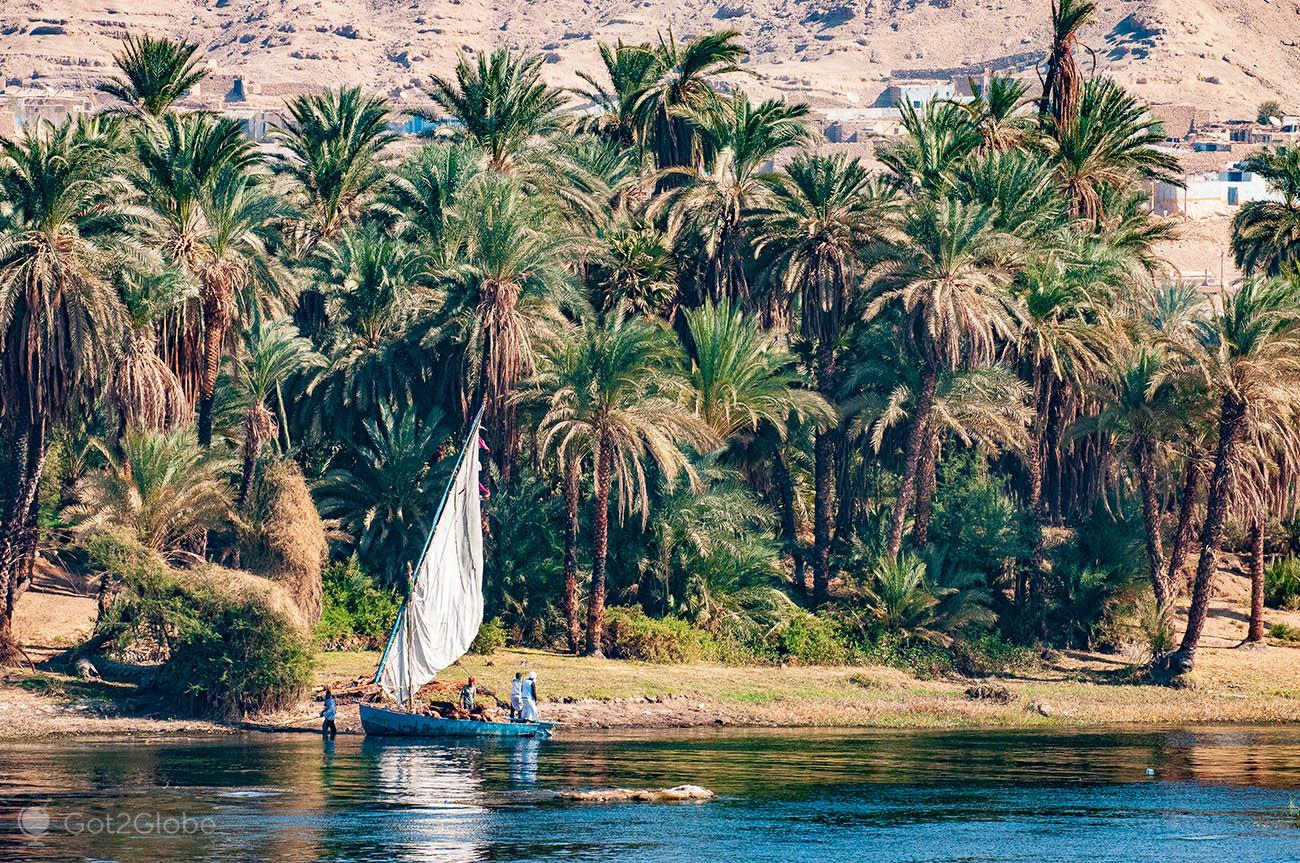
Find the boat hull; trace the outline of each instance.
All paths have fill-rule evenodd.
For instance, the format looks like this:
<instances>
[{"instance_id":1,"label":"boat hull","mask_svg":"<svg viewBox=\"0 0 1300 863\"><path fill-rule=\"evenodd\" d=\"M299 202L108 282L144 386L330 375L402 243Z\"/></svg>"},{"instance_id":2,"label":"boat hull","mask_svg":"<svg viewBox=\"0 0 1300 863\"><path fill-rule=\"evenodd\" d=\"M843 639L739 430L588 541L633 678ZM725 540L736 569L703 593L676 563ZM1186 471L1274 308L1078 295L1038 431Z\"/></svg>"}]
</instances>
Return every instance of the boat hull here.
<instances>
[{"instance_id":1,"label":"boat hull","mask_svg":"<svg viewBox=\"0 0 1300 863\"><path fill-rule=\"evenodd\" d=\"M420 737L511 737L544 739L550 737L554 723L544 722L488 722L442 718L403 712L363 704L359 706L361 723L366 734L373 736Z\"/></svg>"}]
</instances>

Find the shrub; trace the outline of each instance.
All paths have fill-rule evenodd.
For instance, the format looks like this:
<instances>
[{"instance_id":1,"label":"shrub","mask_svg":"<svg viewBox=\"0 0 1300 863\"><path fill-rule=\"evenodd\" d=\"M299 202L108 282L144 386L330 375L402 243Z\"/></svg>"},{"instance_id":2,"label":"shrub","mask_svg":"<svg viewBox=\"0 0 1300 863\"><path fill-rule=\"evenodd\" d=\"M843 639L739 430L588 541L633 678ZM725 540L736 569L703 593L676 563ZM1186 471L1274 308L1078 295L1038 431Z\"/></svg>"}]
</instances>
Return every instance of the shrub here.
<instances>
[{"instance_id":1,"label":"shrub","mask_svg":"<svg viewBox=\"0 0 1300 863\"><path fill-rule=\"evenodd\" d=\"M949 649L956 669L962 674L969 676L1005 675L1030 669L1037 665L1038 659L1033 649L1007 641L994 632L987 632L955 640Z\"/></svg>"},{"instance_id":2,"label":"shrub","mask_svg":"<svg viewBox=\"0 0 1300 863\"><path fill-rule=\"evenodd\" d=\"M1279 609L1300 610L1300 558L1289 556L1270 565L1265 572L1265 601L1268 606Z\"/></svg>"},{"instance_id":3,"label":"shrub","mask_svg":"<svg viewBox=\"0 0 1300 863\"><path fill-rule=\"evenodd\" d=\"M1269 636L1273 638L1281 641L1300 644L1300 627L1293 626L1283 623L1277 623L1270 627L1268 631Z\"/></svg>"},{"instance_id":4,"label":"shrub","mask_svg":"<svg viewBox=\"0 0 1300 863\"><path fill-rule=\"evenodd\" d=\"M484 621L469 649L470 653L478 655L490 655L506 645L506 629L499 616Z\"/></svg>"},{"instance_id":5,"label":"shrub","mask_svg":"<svg viewBox=\"0 0 1300 863\"><path fill-rule=\"evenodd\" d=\"M332 564L325 569L323 576L323 597L321 618L314 631L317 642L326 650L365 649L380 649L386 642L400 605L400 599L394 590L379 587L361 568L355 555L344 562Z\"/></svg>"},{"instance_id":6,"label":"shrub","mask_svg":"<svg viewBox=\"0 0 1300 863\"><path fill-rule=\"evenodd\" d=\"M910 640L891 634L885 634L865 649L865 657L868 662L905 670L919 678L928 679L955 675L958 670L953 654L947 649L931 642Z\"/></svg>"},{"instance_id":7,"label":"shrub","mask_svg":"<svg viewBox=\"0 0 1300 863\"><path fill-rule=\"evenodd\" d=\"M325 527L317 511L300 468L291 460L268 460L255 481L246 509L246 527L243 537L243 562L249 569L278 583L294 598L308 623L313 624L319 620L322 608L322 568L328 549Z\"/></svg>"},{"instance_id":8,"label":"shrub","mask_svg":"<svg viewBox=\"0 0 1300 863\"><path fill-rule=\"evenodd\" d=\"M640 607L622 607L612 606L607 609L603 648L604 654L608 657L664 664L683 663L710 659L716 656L716 644L709 634L676 617L650 618Z\"/></svg>"},{"instance_id":9,"label":"shrub","mask_svg":"<svg viewBox=\"0 0 1300 863\"><path fill-rule=\"evenodd\" d=\"M251 712L282 707L301 697L307 685L311 667L310 646L295 605L283 590L267 580L236 571L212 567L183 573L172 569L156 554L122 533L101 535L91 544L92 557L123 582L123 589L101 622L100 635L108 637L122 650L141 642L158 648L163 660L156 677L156 685L184 710L235 719Z\"/></svg>"},{"instance_id":10,"label":"shrub","mask_svg":"<svg viewBox=\"0 0 1300 863\"><path fill-rule=\"evenodd\" d=\"M840 626L834 621L805 612L799 612L774 634L771 640L778 658L793 660L804 665L842 665L850 663L855 657L857 652L850 644L844 635Z\"/></svg>"}]
</instances>

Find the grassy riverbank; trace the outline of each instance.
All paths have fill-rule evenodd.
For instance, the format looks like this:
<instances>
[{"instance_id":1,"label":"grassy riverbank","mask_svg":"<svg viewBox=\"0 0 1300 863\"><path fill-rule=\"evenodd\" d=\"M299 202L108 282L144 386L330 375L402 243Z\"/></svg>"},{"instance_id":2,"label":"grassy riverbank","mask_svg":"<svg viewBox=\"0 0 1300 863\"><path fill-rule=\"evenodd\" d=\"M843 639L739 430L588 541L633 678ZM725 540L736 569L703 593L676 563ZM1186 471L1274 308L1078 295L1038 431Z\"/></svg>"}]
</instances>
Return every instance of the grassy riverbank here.
<instances>
[{"instance_id":1,"label":"grassy riverbank","mask_svg":"<svg viewBox=\"0 0 1300 863\"><path fill-rule=\"evenodd\" d=\"M1300 649L1273 645L1257 649L1208 648L1186 688L1130 684L1131 668L1119 659L1080 653L1061 655L1017 676L978 681L959 679L924 680L890 667L739 667L710 664L654 665L573 657L539 651L507 650L490 657L469 657L443 676L453 680L472 673L486 689L504 693L515 670L536 671L545 715L576 728L666 728L710 725L932 727L1004 727L1052 725L1299 722L1300 718ZM82 683L54 673L10 671L0 689L0 738L77 734L138 735L227 732L235 727L203 721L168 718L126 685ZM374 653L330 653L319 656L317 684L334 686L374 670ZM309 699L291 710L260 718L252 725L265 730L314 729L319 705ZM359 730L355 705L344 703L340 712L340 730ZM1007 701L971 697L967 689L980 684Z\"/></svg>"},{"instance_id":2,"label":"grassy riverbank","mask_svg":"<svg viewBox=\"0 0 1300 863\"><path fill-rule=\"evenodd\" d=\"M722 725L798 726L955 727L1077 726L1116 723L1148 724L1300 722L1300 646L1274 641L1257 648L1240 647L1246 621L1238 611L1244 580L1225 574L1223 592L1215 601L1195 671L1181 688L1135 683L1135 665L1124 657L1078 652L1056 654L1013 675L981 680L958 678L924 679L891 667L749 667L702 663L662 665L585 658L533 650L502 650L489 657L468 656L441 677L454 684L472 673L484 689L505 694L515 671L537 672L544 715L573 727L646 728ZM65 674L56 657L88 634L95 615L94 599L52 591L29 591L20 603L19 634L34 666L0 670L0 740L59 735L136 735L225 733L240 727L170 715L157 700L128 683L79 681ZM336 687L373 673L379 655L374 652L324 652L316 655L315 685ZM250 727L272 730L314 729L320 705L310 696L288 711L256 718ZM355 703L343 703L340 712L340 730L359 730ZM1269 612L1269 621L1300 625L1300 612ZM1006 699L972 698L967 692L973 685Z\"/></svg>"}]
</instances>

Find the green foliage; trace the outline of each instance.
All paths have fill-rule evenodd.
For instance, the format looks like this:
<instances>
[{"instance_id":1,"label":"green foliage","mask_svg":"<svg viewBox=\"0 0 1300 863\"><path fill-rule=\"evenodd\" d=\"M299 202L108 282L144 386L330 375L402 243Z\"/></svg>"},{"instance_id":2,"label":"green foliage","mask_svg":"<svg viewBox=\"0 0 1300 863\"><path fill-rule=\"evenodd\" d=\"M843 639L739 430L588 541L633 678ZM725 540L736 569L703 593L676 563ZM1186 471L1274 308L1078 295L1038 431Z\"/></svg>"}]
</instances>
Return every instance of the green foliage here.
<instances>
[{"instance_id":1,"label":"green foliage","mask_svg":"<svg viewBox=\"0 0 1300 863\"><path fill-rule=\"evenodd\" d=\"M1048 580L1051 603L1047 613L1051 620L1050 631L1054 632L1065 647L1080 647L1091 650L1096 646L1102 626L1115 603L1142 583L1139 574L1074 564L1066 564L1054 568Z\"/></svg>"},{"instance_id":2,"label":"green foliage","mask_svg":"<svg viewBox=\"0 0 1300 863\"><path fill-rule=\"evenodd\" d=\"M717 653L717 646L712 636L677 617L650 618L641 608L612 606L607 609L603 651L608 657L662 664L688 663L714 658Z\"/></svg>"},{"instance_id":3,"label":"green foliage","mask_svg":"<svg viewBox=\"0 0 1300 863\"><path fill-rule=\"evenodd\" d=\"M802 665L842 665L851 663L858 653L844 636L842 629L834 620L799 611L789 622L774 633L767 643L779 661L793 661Z\"/></svg>"},{"instance_id":4,"label":"green foliage","mask_svg":"<svg viewBox=\"0 0 1300 863\"><path fill-rule=\"evenodd\" d=\"M1288 556L1271 564L1265 571L1265 602L1270 607L1289 610L1300 610L1300 558Z\"/></svg>"},{"instance_id":5,"label":"green foliage","mask_svg":"<svg viewBox=\"0 0 1300 863\"><path fill-rule=\"evenodd\" d=\"M517 642L550 648L563 640L563 613L558 609L563 583L563 504L541 477L530 470L523 470L512 485L506 486L489 479L496 492L482 504L490 526L486 538L484 584L486 614L499 620Z\"/></svg>"},{"instance_id":6,"label":"green foliage","mask_svg":"<svg viewBox=\"0 0 1300 863\"><path fill-rule=\"evenodd\" d=\"M1019 673L1034 668L1038 663L1037 653L1031 648L1008 641L995 632L970 632L965 637L954 640L949 649L956 670L963 675L972 676L1005 675Z\"/></svg>"},{"instance_id":7,"label":"green foliage","mask_svg":"<svg viewBox=\"0 0 1300 863\"><path fill-rule=\"evenodd\" d=\"M1256 113L1256 121L1260 124L1267 124L1275 118L1280 118L1282 111L1279 101L1270 99L1262 102L1257 106Z\"/></svg>"},{"instance_id":8,"label":"green foliage","mask_svg":"<svg viewBox=\"0 0 1300 863\"><path fill-rule=\"evenodd\" d=\"M470 653L478 655L491 655L497 650L505 647L507 641L506 634L506 629L499 617L494 617L484 621L469 649Z\"/></svg>"},{"instance_id":9,"label":"green foliage","mask_svg":"<svg viewBox=\"0 0 1300 863\"><path fill-rule=\"evenodd\" d=\"M1290 643L1300 644L1300 627L1290 625L1283 623L1278 623L1271 626L1268 631L1269 636L1278 640Z\"/></svg>"},{"instance_id":10,"label":"green foliage","mask_svg":"<svg viewBox=\"0 0 1300 863\"><path fill-rule=\"evenodd\" d=\"M956 570L981 573L989 584L995 583L1003 574L1007 561L1026 558L1030 552L1030 516L1018 504L1007 488L1006 480L991 473L982 458L972 451L964 451L944 459L939 466L930 539L935 548L945 549L946 565Z\"/></svg>"},{"instance_id":11,"label":"green foliage","mask_svg":"<svg viewBox=\"0 0 1300 863\"><path fill-rule=\"evenodd\" d=\"M372 578L364 572L355 554L344 561L328 565L323 574L323 600L321 618L313 633L317 641L325 650L364 649L379 649L385 644L400 607L400 599L395 590L378 586Z\"/></svg>"},{"instance_id":12,"label":"green foliage","mask_svg":"<svg viewBox=\"0 0 1300 863\"><path fill-rule=\"evenodd\" d=\"M124 534L101 533L91 543L91 554L98 564L122 581L123 589L100 623L101 632L110 636L121 651L143 645L158 651L163 659L155 684L183 710L235 719L251 712L280 708L300 697L308 684L311 667L310 644L287 599L277 602L273 587L266 581L231 571L174 571L158 556Z\"/></svg>"}]
</instances>

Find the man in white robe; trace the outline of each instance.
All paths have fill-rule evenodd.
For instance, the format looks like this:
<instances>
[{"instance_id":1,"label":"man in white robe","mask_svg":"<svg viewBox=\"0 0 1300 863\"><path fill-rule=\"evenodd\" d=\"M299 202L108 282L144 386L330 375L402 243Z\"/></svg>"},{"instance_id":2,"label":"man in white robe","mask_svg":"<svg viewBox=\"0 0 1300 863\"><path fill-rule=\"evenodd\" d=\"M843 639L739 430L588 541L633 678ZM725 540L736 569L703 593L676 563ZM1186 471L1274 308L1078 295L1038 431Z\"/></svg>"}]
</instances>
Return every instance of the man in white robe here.
<instances>
[{"instance_id":1,"label":"man in white robe","mask_svg":"<svg viewBox=\"0 0 1300 863\"><path fill-rule=\"evenodd\" d=\"M510 698L511 719L521 718L522 714L524 681L520 672L516 672L515 676L511 683Z\"/></svg>"},{"instance_id":2,"label":"man in white robe","mask_svg":"<svg viewBox=\"0 0 1300 863\"><path fill-rule=\"evenodd\" d=\"M536 701L537 694L536 689L536 672L530 672L522 687L522 703L521 716L525 721L534 722L539 721L539 714Z\"/></svg>"}]
</instances>

